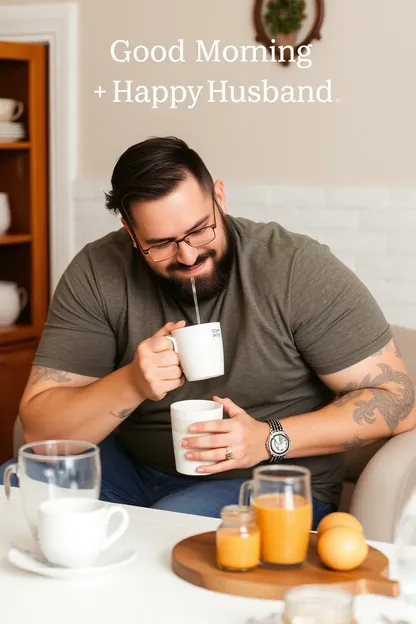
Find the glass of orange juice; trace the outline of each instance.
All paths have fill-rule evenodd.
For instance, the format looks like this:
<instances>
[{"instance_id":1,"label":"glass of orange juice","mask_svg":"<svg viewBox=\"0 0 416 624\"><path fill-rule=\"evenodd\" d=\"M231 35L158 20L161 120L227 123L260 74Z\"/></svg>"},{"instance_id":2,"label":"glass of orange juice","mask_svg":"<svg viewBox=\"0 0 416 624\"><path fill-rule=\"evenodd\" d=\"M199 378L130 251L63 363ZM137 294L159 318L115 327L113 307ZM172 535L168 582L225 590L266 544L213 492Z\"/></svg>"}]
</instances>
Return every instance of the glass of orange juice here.
<instances>
[{"instance_id":1,"label":"glass of orange juice","mask_svg":"<svg viewBox=\"0 0 416 624\"><path fill-rule=\"evenodd\" d=\"M286 465L282 466L271 465L256 468L253 472L253 479L242 484L240 491L240 505L251 505L256 509L258 526L260 530L261 552L260 556L261 564L270 567L299 566L306 560L309 543L313 512L312 509L311 474L309 470L302 467Z\"/></svg>"},{"instance_id":2,"label":"glass of orange juice","mask_svg":"<svg viewBox=\"0 0 416 624\"><path fill-rule=\"evenodd\" d=\"M257 525L256 518L256 512L253 507L249 506L230 505L222 508L221 513L222 522L217 529L216 536L217 567L226 571L247 571L253 569L258 565L260 557L260 532Z\"/></svg>"}]
</instances>

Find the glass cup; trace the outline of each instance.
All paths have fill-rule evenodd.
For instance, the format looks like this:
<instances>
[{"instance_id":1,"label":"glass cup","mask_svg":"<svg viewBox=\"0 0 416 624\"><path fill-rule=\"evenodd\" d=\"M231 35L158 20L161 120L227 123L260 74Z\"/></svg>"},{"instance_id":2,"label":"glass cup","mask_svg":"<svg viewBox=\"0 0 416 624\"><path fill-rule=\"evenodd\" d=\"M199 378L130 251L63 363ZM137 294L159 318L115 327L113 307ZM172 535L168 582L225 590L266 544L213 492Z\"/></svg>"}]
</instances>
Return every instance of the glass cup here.
<instances>
[{"instance_id":1,"label":"glass cup","mask_svg":"<svg viewBox=\"0 0 416 624\"><path fill-rule=\"evenodd\" d=\"M259 467L253 470L253 479L241 484L239 505L253 505L257 512L257 519L261 536L261 564L268 567L299 566L306 560L309 545L313 514L312 507L311 480L311 474L308 469L296 466L281 466L276 465Z\"/></svg>"},{"instance_id":2,"label":"glass cup","mask_svg":"<svg viewBox=\"0 0 416 624\"><path fill-rule=\"evenodd\" d=\"M284 598L284 606L282 618L283 624L354 624L353 607L353 599L352 595L341 589L315 585L299 586L287 591Z\"/></svg>"},{"instance_id":3,"label":"glass cup","mask_svg":"<svg viewBox=\"0 0 416 624\"><path fill-rule=\"evenodd\" d=\"M4 474L4 486L7 499L11 499L11 478L14 473L18 477L22 504L26 520L33 536L37 540L38 516L38 509L42 502L56 498L81 497L91 499L99 499L101 484L101 472L100 451L98 446L89 442L69 440L52 440L26 444L19 449L17 462L7 467Z\"/></svg>"}]
</instances>

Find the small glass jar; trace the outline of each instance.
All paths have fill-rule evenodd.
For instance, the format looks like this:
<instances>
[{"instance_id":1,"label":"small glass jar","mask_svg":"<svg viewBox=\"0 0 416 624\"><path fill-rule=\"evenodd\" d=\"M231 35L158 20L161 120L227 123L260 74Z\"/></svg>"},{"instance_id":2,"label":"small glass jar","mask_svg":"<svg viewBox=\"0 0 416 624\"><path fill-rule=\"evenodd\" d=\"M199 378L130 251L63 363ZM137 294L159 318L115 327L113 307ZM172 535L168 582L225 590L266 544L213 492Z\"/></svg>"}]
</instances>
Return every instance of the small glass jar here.
<instances>
[{"instance_id":1,"label":"small glass jar","mask_svg":"<svg viewBox=\"0 0 416 624\"><path fill-rule=\"evenodd\" d=\"M223 570L233 572L242 572L250 570L256 567L260 560L260 531L257 524L256 511L253 507L238 505L231 505L223 508L221 512L221 516L222 522L218 528L216 534L216 550L217 566Z\"/></svg>"},{"instance_id":2,"label":"small glass jar","mask_svg":"<svg viewBox=\"0 0 416 624\"><path fill-rule=\"evenodd\" d=\"M283 624L354 624L353 609L353 596L344 590L329 586L315 585L301 585L287 591L284 597Z\"/></svg>"}]
</instances>

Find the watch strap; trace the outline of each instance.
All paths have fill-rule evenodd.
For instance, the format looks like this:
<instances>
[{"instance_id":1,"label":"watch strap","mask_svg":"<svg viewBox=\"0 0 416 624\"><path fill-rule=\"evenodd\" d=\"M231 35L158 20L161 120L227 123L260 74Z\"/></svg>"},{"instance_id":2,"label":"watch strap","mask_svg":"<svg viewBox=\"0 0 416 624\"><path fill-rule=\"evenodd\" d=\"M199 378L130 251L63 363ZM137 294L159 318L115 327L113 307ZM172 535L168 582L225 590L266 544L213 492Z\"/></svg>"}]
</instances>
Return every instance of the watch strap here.
<instances>
[{"instance_id":1,"label":"watch strap","mask_svg":"<svg viewBox=\"0 0 416 624\"><path fill-rule=\"evenodd\" d=\"M280 421L276 419L266 419L266 421L269 425L271 432L279 432L283 431L283 427Z\"/></svg>"},{"instance_id":2,"label":"watch strap","mask_svg":"<svg viewBox=\"0 0 416 624\"><path fill-rule=\"evenodd\" d=\"M282 456L277 456L271 455L270 460L269 458L269 463L272 464L277 464L281 462L283 458Z\"/></svg>"}]
</instances>

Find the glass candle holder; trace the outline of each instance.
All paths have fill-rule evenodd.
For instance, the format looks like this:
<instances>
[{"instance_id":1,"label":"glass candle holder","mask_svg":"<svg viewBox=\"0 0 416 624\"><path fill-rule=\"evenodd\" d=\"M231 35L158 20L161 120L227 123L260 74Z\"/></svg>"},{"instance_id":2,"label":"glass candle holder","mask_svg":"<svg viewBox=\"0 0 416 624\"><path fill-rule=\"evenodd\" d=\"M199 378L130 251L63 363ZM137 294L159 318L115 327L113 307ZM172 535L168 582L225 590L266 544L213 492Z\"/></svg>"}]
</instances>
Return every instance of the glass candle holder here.
<instances>
[{"instance_id":1,"label":"glass candle holder","mask_svg":"<svg viewBox=\"0 0 416 624\"><path fill-rule=\"evenodd\" d=\"M257 524L256 511L251 506L235 505L231 505L223 508L221 512L221 517L222 521L216 532L216 552L217 566L223 570L233 572L242 572L250 570L254 568L258 565L260 558L260 531Z\"/></svg>"},{"instance_id":2,"label":"glass candle holder","mask_svg":"<svg viewBox=\"0 0 416 624\"><path fill-rule=\"evenodd\" d=\"M332 587L313 585L302 585L287 591L284 598L284 607L282 617L283 624L354 624L353 609L353 596L346 591Z\"/></svg>"}]
</instances>

